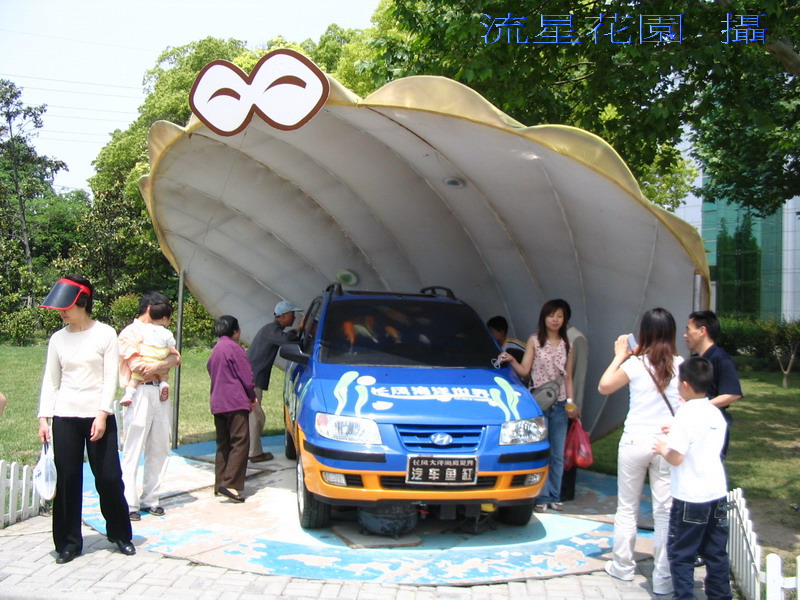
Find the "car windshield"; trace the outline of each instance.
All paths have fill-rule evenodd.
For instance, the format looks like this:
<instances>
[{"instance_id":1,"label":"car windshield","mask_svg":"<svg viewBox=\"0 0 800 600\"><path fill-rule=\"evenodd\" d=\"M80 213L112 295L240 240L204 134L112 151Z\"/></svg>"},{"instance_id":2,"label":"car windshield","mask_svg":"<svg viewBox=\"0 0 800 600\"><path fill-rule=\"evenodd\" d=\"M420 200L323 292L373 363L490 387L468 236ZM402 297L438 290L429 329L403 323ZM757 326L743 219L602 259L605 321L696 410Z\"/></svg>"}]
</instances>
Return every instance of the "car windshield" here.
<instances>
[{"instance_id":1,"label":"car windshield","mask_svg":"<svg viewBox=\"0 0 800 600\"><path fill-rule=\"evenodd\" d=\"M374 299L336 300L329 305L322 334L320 360L325 363L376 366L406 366L488 368L498 352L496 344L477 314L468 306L455 303L411 298L378 300Z\"/></svg>"}]
</instances>

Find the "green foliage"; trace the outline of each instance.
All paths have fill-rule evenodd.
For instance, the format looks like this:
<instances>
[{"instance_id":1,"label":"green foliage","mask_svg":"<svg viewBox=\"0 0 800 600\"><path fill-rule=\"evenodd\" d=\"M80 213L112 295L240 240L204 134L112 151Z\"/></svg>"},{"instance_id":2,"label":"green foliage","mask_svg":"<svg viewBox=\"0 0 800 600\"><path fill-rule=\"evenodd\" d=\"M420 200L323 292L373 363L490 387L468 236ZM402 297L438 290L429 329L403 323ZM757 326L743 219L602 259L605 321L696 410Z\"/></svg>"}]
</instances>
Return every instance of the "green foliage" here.
<instances>
[{"instance_id":1,"label":"green foliage","mask_svg":"<svg viewBox=\"0 0 800 600\"><path fill-rule=\"evenodd\" d=\"M61 195L50 195L32 200L28 206L31 237L31 249L34 260L34 269L48 279L46 272L52 261L60 257L68 256L72 248L78 241L77 225L90 209L90 199L84 190L74 190Z\"/></svg>"},{"instance_id":2,"label":"green foliage","mask_svg":"<svg viewBox=\"0 0 800 600\"><path fill-rule=\"evenodd\" d=\"M61 320L56 310L36 308L23 308L13 312L3 313L0 317L0 342L20 346L42 341L61 326Z\"/></svg>"},{"instance_id":3,"label":"green foliage","mask_svg":"<svg viewBox=\"0 0 800 600\"><path fill-rule=\"evenodd\" d=\"M699 174L696 168L688 161L680 156L677 150L671 147L663 147L659 152L654 163L644 168L639 180L640 185L643 195L656 204L670 210L675 210L682 204L683 200L692 190L694 181Z\"/></svg>"},{"instance_id":4,"label":"green foliage","mask_svg":"<svg viewBox=\"0 0 800 600\"><path fill-rule=\"evenodd\" d=\"M722 331L721 338L716 343L732 356L741 355L748 355L762 359L771 359L772 346L766 333L762 322L752 317L744 316L737 316L731 317L719 316Z\"/></svg>"},{"instance_id":5,"label":"green foliage","mask_svg":"<svg viewBox=\"0 0 800 600\"><path fill-rule=\"evenodd\" d=\"M699 192L707 202L725 201L753 207L758 215L769 215L779 209L787 198L800 194L800 126L800 98L795 77L789 77L769 54L740 52L737 58L741 73L739 77L715 77L701 99L701 112L692 132L693 154L704 166L705 181Z\"/></svg>"},{"instance_id":6,"label":"green foliage","mask_svg":"<svg viewBox=\"0 0 800 600\"><path fill-rule=\"evenodd\" d=\"M63 162L36 154L32 139L41 127L45 106L25 106L21 100L22 92L12 82L0 78L0 256L6 267L0 282L0 296L17 293L27 307L34 306L36 297L35 279L24 275L34 271L33 253L35 236L41 233L35 227L32 231L29 221L33 203L53 196L52 183L54 175L66 166Z\"/></svg>"},{"instance_id":7,"label":"green foliage","mask_svg":"<svg viewBox=\"0 0 800 600\"><path fill-rule=\"evenodd\" d=\"M140 297L134 294L126 294L116 298L110 305L110 318L108 322L118 333L130 323L138 314Z\"/></svg>"},{"instance_id":8,"label":"green foliage","mask_svg":"<svg viewBox=\"0 0 800 600\"><path fill-rule=\"evenodd\" d=\"M642 0L606 3L554 0L545 4L537 0L474 0L387 0L377 9L372 64L389 79L417 74L444 75L469 85L515 119L526 124L561 123L583 128L609 141L638 178L653 181L653 169L671 176L682 171L677 152L665 153L664 148L675 148L688 130L692 132L696 153L711 177L707 198L726 198L764 213L772 212L800 189L798 158L800 135L796 78L800 73L800 58L793 46L800 19L800 6L793 0L706 2L676 0L665 5ZM683 14L683 43L610 43L605 36L596 44L588 30L598 23L598 15L663 14ZM764 24L769 30L767 44L724 44L720 31L725 14L753 14L766 14ZM572 15L575 29L581 32L581 44L542 43L540 15ZM507 41L506 30L488 29L494 20L508 17L526 18L518 44L515 31Z\"/></svg>"},{"instance_id":9,"label":"green foliage","mask_svg":"<svg viewBox=\"0 0 800 600\"><path fill-rule=\"evenodd\" d=\"M800 347L800 321L761 320L745 317L720 317L722 332L721 340L716 342L731 355L746 355L749 360L743 361L737 360L737 365L742 366L747 370L780 370L784 375L783 386L787 387L790 373L796 363L798 351Z\"/></svg>"},{"instance_id":10,"label":"green foliage","mask_svg":"<svg viewBox=\"0 0 800 600\"><path fill-rule=\"evenodd\" d=\"M214 318L194 297L188 297L184 303L183 318L183 339L182 341L184 346L200 346L209 347L213 345L216 340L213 329Z\"/></svg>"},{"instance_id":11,"label":"green foliage","mask_svg":"<svg viewBox=\"0 0 800 600\"><path fill-rule=\"evenodd\" d=\"M800 344L800 321L781 321L771 320L764 323L764 329L770 341L772 348L772 353L776 360L781 371L784 375L783 384L783 388L788 388L788 376L791 372L796 361Z\"/></svg>"},{"instance_id":12,"label":"green foliage","mask_svg":"<svg viewBox=\"0 0 800 600\"><path fill-rule=\"evenodd\" d=\"M168 48L159 56L155 67L146 73L144 83L148 95L140 111L141 115L138 122L146 129L157 120L167 120L180 124L186 123L191 113L188 101L188 93L197 75L203 67L214 60L221 59L232 61L238 56L246 52L246 47L243 41L232 39L224 40L210 37L181 46Z\"/></svg>"}]
</instances>

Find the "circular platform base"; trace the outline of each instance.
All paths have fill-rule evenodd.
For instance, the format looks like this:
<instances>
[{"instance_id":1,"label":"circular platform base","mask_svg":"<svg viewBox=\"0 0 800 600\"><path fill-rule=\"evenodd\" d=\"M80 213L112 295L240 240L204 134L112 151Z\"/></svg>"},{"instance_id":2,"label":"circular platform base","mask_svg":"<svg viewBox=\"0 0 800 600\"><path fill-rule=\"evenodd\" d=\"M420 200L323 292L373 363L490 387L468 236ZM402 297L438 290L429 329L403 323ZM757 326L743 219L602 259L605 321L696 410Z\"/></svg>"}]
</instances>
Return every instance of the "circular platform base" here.
<instances>
[{"instance_id":1,"label":"circular platform base","mask_svg":"<svg viewBox=\"0 0 800 600\"><path fill-rule=\"evenodd\" d=\"M277 438L264 438L276 460L254 465L248 471L246 502L240 505L213 495L213 443L184 447L171 457L164 493L165 517L155 517L143 512L142 521L132 523L137 547L206 564L249 572L315 579L352 580L423 585L463 585L572 574L602 569L602 556L610 551L613 533L609 515L613 509L616 479L587 472L580 472L575 502L567 503L565 513L536 513L526 527L512 527L496 523L476 533L460 530L458 521L422 520L412 532L397 539L362 533L352 511L338 514L330 528L315 531L303 530L297 521L294 485L294 463L281 457ZM103 533L105 529L90 474L85 481L84 521Z\"/></svg>"}]
</instances>

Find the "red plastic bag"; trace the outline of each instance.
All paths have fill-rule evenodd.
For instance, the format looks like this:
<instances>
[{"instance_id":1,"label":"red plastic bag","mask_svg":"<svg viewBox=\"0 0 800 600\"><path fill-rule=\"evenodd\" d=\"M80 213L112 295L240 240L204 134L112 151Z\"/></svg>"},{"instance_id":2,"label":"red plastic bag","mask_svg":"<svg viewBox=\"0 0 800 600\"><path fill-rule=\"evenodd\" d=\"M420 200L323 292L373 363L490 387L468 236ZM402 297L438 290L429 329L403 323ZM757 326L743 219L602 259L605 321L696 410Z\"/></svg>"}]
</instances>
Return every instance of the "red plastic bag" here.
<instances>
[{"instance_id":1,"label":"red plastic bag","mask_svg":"<svg viewBox=\"0 0 800 600\"><path fill-rule=\"evenodd\" d=\"M593 455L590 440L588 435L583 428L579 419L573 419L570 425L565 444L564 457L564 469L568 470L575 466L582 468L588 468L593 462Z\"/></svg>"}]
</instances>

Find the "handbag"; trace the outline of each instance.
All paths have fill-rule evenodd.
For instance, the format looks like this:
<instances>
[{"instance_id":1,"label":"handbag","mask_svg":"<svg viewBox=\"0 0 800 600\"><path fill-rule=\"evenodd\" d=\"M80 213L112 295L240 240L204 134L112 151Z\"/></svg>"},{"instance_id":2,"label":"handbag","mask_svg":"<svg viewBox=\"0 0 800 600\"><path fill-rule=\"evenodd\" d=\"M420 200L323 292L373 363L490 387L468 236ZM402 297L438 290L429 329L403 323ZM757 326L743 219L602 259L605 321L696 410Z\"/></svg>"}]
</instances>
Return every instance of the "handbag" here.
<instances>
[{"instance_id":1,"label":"handbag","mask_svg":"<svg viewBox=\"0 0 800 600\"><path fill-rule=\"evenodd\" d=\"M543 413L546 412L558 399L563 381L563 375L560 375L556 378L546 382L538 386L529 388L529 390L533 395Z\"/></svg>"},{"instance_id":2,"label":"handbag","mask_svg":"<svg viewBox=\"0 0 800 600\"><path fill-rule=\"evenodd\" d=\"M565 443L564 458L564 469L568 470L575 466L581 468L588 468L593 462L593 454L590 439L588 435L585 431L579 419L575 419L571 422Z\"/></svg>"},{"instance_id":3,"label":"handbag","mask_svg":"<svg viewBox=\"0 0 800 600\"><path fill-rule=\"evenodd\" d=\"M39 459L33 470L33 484L39 496L43 499L49 501L55 496L57 475L53 452L52 443L46 441L43 443Z\"/></svg>"}]
</instances>

